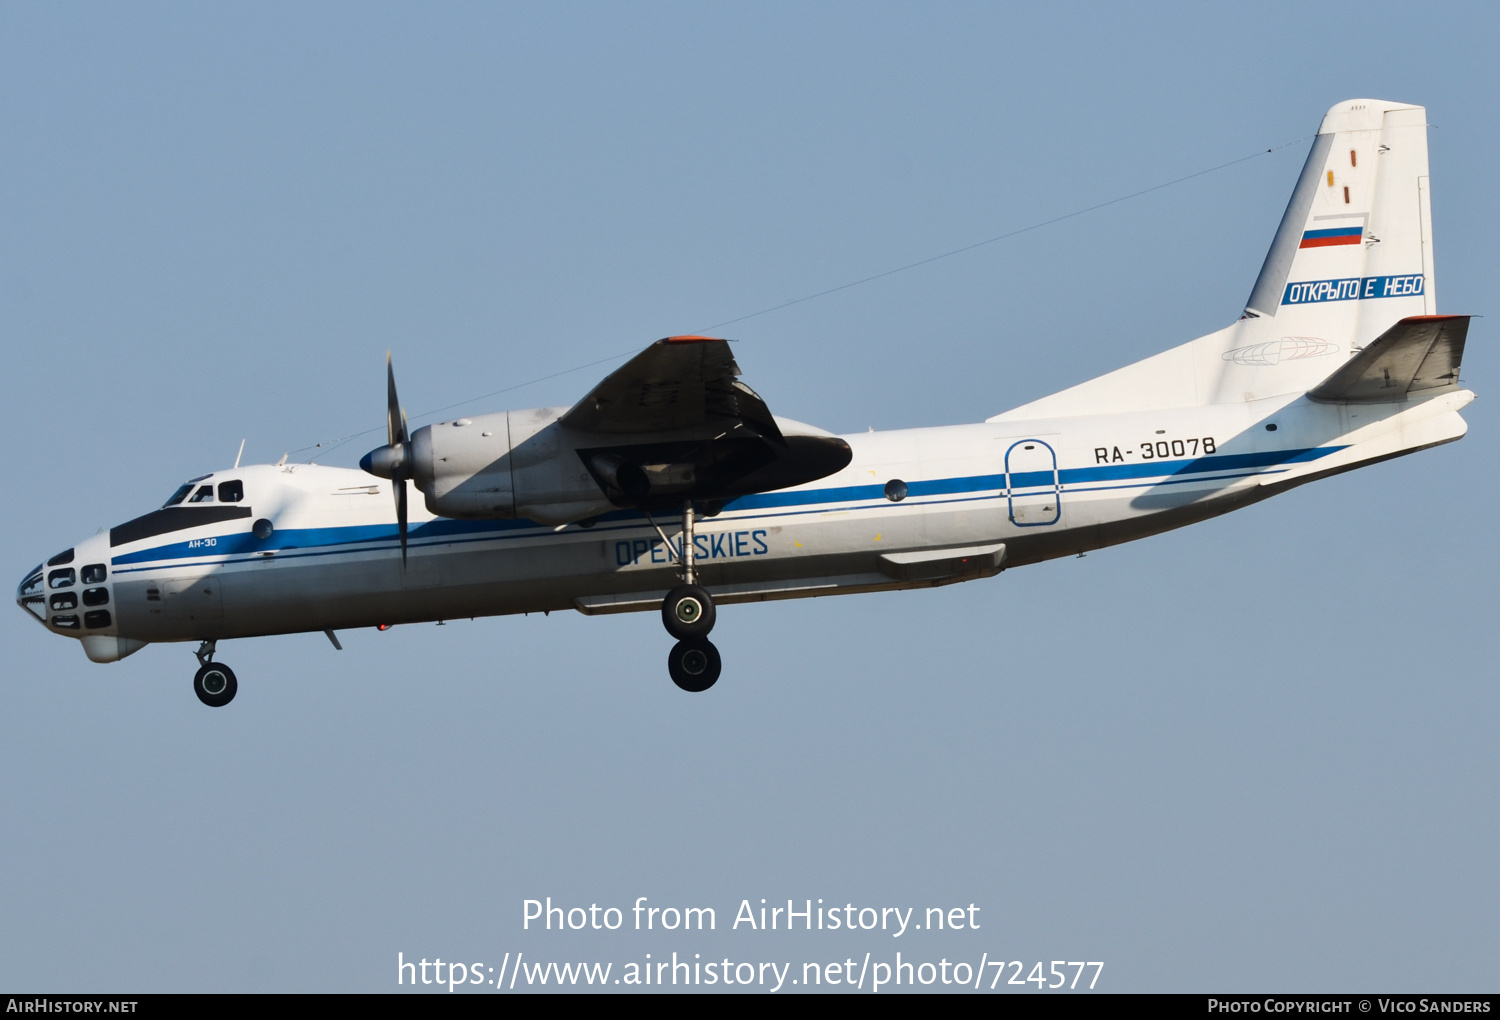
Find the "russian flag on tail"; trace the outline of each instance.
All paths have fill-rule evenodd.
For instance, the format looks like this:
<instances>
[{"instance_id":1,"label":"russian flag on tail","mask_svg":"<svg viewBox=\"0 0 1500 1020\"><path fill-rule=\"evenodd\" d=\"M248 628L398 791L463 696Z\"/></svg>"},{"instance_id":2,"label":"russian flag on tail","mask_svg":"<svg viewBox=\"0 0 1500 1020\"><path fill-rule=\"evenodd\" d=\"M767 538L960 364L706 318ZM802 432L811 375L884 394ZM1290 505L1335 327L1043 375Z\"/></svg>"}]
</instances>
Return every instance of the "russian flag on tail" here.
<instances>
[{"instance_id":1,"label":"russian flag on tail","mask_svg":"<svg viewBox=\"0 0 1500 1020\"><path fill-rule=\"evenodd\" d=\"M1339 245L1351 245L1361 243L1363 227L1355 227L1323 229L1304 231L1299 248L1310 248Z\"/></svg>"}]
</instances>

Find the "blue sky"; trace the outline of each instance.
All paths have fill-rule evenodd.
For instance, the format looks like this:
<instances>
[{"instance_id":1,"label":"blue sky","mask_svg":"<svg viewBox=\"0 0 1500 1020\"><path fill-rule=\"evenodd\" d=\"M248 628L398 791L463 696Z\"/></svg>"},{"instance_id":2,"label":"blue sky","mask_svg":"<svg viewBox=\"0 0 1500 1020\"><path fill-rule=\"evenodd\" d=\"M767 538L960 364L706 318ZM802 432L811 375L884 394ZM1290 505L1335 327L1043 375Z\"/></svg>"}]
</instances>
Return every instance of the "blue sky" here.
<instances>
[{"instance_id":1,"label":"blue sky","mask_svg":"<svg viewBox=\"0 0 1500 1020\"><path fill-rule=\"evenodd\" d=\"M798 960L891 950L865 936L799 935L765 948L737 931L677 942L651 935L522 932L521 901L714 905L724 923L742 898L983 907L981 932L931 933L923 954L1104 961L1109 990L1471 990L1493 986L1497 892L1494 459L1490 320L1476 319L1463 374L1478 394L1464 442L1329 480L1179 533L939 590L726 608L715 633L727 670L710 697L684 697L663 676L668 640L649 616L496 619L344 635L340 654L320 634L224 643L242 686L232 710L205 711L190 694L191 650L157 646L105 667L11 611L0 624L8 663L0 689L0 985L68 990L388 990L397 954L497 961L506 951L603 961L682 951ZM1496 21L1487 5L1330 5L5 5L0 8L0 384L13 417L2 543L14 579L54 550L157 505L183 478L229 465L242 438L253 462L382 425L386 350L413 416L712 325L1311 135L1330 104L1361 95L1425 104L1429 112L1439 302L1444 312L1491 312ZM1239 314L1302 162L1306 142L1057 225L727 327L748 380L778 413L842 431L975 421L1223 326ZM609 369L605 363L462 406L475 411L571 403ZM325 458L350 467L376 441L358 438Z\"/></svg>"}]
</instances>

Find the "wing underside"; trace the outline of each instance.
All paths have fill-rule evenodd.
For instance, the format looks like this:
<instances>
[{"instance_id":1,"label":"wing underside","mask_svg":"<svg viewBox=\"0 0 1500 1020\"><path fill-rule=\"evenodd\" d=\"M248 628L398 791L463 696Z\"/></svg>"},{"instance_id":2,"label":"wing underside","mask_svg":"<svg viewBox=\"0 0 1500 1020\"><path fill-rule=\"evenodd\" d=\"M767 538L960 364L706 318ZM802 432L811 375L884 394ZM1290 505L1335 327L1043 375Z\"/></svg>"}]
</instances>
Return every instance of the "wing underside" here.
<instances>
[{"instance_id":1,"label":"wing underside","mask_svg":"<svg viewBox=\"0 0 1500 1020\"><path fill-rule=\"evenodd\" d=\"M724 339L680 335L655 342L607 377L560 419L564 427L586 433L638 435L668 433L709 437L735 430L779 442L782 436L763 400L739 379L740 371Z\"/></svg>"},{"instance_id":2,"label":"wing underside","mask_svg":"<svg viewBox=\"0 0 1500 1020\"><path fill-rule=\"evenodd\" d=\"M677 335L653 343L606 378L558 420L561 426L581 436L575 452L610 500L618 506L657 506L690 500L716 504L746 494L802 484L841 470L853 456L847 442L830 435L784 435L763 400L743 381L726 339Z\"/></svg>"}]
</instances>

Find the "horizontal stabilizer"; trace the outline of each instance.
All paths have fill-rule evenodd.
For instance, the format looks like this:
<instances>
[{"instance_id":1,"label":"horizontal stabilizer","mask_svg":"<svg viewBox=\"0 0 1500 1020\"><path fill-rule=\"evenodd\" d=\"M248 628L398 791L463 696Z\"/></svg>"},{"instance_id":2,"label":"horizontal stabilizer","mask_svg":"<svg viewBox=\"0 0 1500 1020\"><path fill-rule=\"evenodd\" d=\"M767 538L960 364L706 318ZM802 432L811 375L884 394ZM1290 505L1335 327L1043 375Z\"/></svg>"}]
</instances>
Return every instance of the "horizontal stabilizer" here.
<instances>
[{"instance_id":1,"label":"horizontal stabilizer","mask_svg":"<svg viewBox=\"0 0 1500 1020\"><path fill-rule=\"evenodd\" d=\"M1430 395L1457 388L1459 372L1470 316L1427 315L1404 318L1378 337L1307 394L1310 399L1323 402L1383 403Z\"/></svg>"}]
</instances>

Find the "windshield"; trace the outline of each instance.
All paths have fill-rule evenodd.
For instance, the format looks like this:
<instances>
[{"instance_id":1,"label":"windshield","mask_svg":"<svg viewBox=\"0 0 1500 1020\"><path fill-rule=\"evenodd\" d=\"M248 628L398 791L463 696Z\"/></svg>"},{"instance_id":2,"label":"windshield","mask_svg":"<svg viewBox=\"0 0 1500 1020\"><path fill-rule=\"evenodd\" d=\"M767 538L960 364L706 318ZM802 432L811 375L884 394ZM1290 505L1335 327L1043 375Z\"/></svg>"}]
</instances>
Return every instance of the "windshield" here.
<instances>
[{"instance_id":1,"label":"windshield","mask_svg":"<svg viewBox=\"0 0 1500 1020\"><path fill-rule=\"evenodd\" d=\"M192 484L186 484L178 488L168 500L163 504L163 508L173 506L181 503L192 490Z\"/></svg>"}]
</instances>

